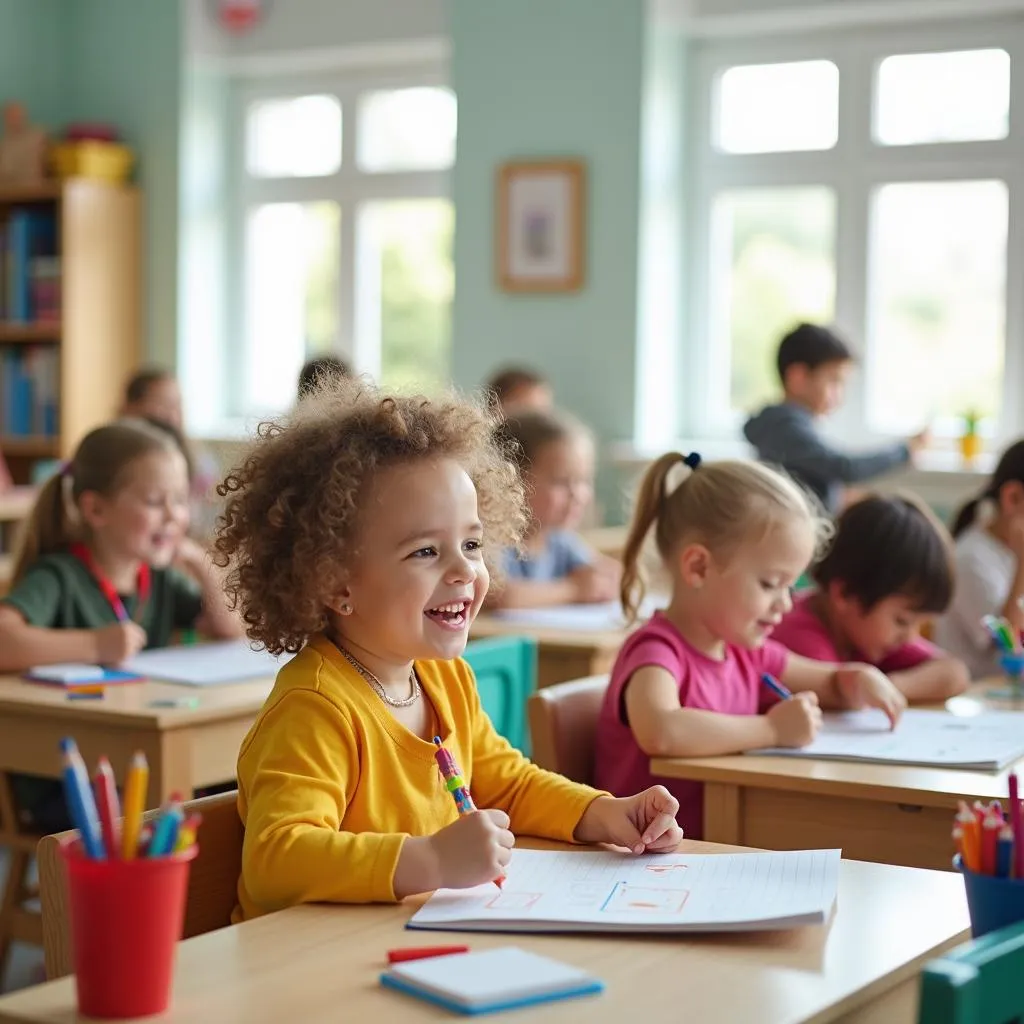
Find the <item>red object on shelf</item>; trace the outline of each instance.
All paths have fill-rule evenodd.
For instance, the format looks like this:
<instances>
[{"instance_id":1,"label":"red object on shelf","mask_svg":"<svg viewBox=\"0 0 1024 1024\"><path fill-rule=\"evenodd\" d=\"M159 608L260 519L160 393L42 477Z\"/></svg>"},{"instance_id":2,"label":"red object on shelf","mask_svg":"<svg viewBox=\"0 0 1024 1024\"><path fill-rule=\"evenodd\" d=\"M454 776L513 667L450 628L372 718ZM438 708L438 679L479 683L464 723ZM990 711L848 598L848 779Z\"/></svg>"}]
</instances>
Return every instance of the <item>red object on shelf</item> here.
<instances>
[{"instance_id":1,"label":"red object on shelf","mask_svg":"<svg viewBox=\"0 0 1024 1024\"><path fill-rule=\"evenodd\" d=\"M78 141L89 140L111 142L116 142L119 138L118 129L113 125L105 123L76 122L68 125L65 134L66 141Z\"/></svg>"}]
</instances>

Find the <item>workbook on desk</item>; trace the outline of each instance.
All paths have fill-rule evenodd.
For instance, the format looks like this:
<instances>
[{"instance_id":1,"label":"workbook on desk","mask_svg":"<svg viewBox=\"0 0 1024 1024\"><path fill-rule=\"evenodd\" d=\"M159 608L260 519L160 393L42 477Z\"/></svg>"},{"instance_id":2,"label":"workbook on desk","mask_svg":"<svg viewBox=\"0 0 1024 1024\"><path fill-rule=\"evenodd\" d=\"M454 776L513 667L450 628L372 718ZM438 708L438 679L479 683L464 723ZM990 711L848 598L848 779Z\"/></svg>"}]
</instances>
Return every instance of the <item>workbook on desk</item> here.
<instances>
[{"instance_id":1,"label":"workbook on desk","mask_svg":"<svg viewBox=\"0 0 1024 1024\"><path fill-rule=\"evenodd\" d=\"M501 889L492 883L467 890L438 890L408 922L408 928L432 930L533 932L631 932L672 933L770 930L825 923L836 898L840 851L834 850L707 855L674 853L635 856L604 851L575 852L515 850Z\"/></svg>"},{"instance_id":2,"label":"workbook on desk","mask_svg":"<svg viewBox=\"0 0 1024 1024\"><path fill-rule=\"evenodd\" d=\"M993 711L973 716L957 716L945 711L906 710L895 729L890 729L888 720L880 710L869 709L861 711L826 713L819 733L811 744L800 748L770 748L747 751L752 755L857 761L989 771L996 771L1024 756L1024 712Z\"/></svg>"},{"instance_id":3,"label":"workbook on desk","mask_svg":"<svg viewBox=\"0 0 1024 1024\"><path fill-rule=\"evenodd\" d=\"M159 648L142 652L124 664L123 668L151 679L192 686L214 685L273 677L292 655L277 657L265 651L254 650L246 640L233 640L186 646Z\"/></svg>"},{"instance_id":4,"label":"workbook on desk","mask_svg":"<svg viewBox=\"0 0 1024 1024\"><path fill-rule=\"evenodd\" d=\"M527 628L544 628L586 632L607 632L624 630L627 625L620 602L615 601L592 604L574 604L540 608L498 609L492 613L495 618ZM656 610L665 606L666 599L651 598L644 599L638 612L638 622L646 621Z\"/></svg>"}]
</instances>

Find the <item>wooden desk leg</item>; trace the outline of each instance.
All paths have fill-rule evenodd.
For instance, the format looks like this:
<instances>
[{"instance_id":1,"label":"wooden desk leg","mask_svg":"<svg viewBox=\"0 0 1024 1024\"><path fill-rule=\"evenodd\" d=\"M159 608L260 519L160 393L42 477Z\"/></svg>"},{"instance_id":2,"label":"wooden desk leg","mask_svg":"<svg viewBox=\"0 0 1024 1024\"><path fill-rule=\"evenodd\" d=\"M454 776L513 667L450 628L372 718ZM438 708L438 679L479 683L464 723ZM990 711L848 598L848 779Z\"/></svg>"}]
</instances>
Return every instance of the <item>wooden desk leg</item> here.
<instances>
[{"instance_id":1,"label":"wooden desk leg","mask_svg":"<svg viewBox=\"0 0 1024 1024\"><path fill-rule=\"evenodd\" d=\"M173 793L179 794L184 801L193 797L194 783L188 730L177 730L151 734L139 747L145 751L150 770L147 803L147 809L157 808Z\"/></svg>"},{"instance_id":2,"label":"wooden desk leg","mask_svg":"<svg viewBox=\"0 0 1024 1024\"><path fill-rule=\"evenodd\" d=\"M24 905L30 896L28 880L36 837L24 834L19 825L8 772L0 772L0 845L8 848L9 858L7 876L0 904L0 980L4 975L12 943L18 941L42 945L42 922L38 912L28 910Z\"/></svg>"},{"instance_id":3,"label":"wooden desk leg","mask_svg":"<svg viewBox=\"0 0 1024 1024\"><path fill-rule=\"evenodd\" d=\"M742 792L739 786L725 783L704 783L703 841L737 845L743 845L742 808Z\"/></svg>"}]
</instances>

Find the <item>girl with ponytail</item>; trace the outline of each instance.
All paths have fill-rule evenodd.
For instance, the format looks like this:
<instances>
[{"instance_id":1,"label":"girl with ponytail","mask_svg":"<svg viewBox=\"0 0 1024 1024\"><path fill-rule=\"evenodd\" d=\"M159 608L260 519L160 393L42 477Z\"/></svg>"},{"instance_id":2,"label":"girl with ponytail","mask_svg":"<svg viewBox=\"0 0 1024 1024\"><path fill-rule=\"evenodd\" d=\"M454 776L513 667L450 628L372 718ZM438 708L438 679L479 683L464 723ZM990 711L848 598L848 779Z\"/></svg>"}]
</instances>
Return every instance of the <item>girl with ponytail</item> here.
<instances>
[{"instance_id":1,"label":"girl with ponytail","mask_svg":"<svg viewBox=\"0 0 1024 1024\"><path fill-rule=\"evenodd\" d=\"M936 640L943 648L966 663L974 679L999 673L998 652L981 620L986 614L1003 616L1018 633L1024 632L1024 529L1024 439L1010 446L1002 455L988 483L976 497L964 504L955 516L952 531L954 537L957 585L949 611L936 624Z\"/></svg>"},{"instance_id":2,"label":"girl with ponytail","mask_svg":"<svg viewBox=\"0 0 1024 1024\"><path fill-rule=\"evenodd\" d=\"M736 461L702 463L699 456L672 452L661 457L648 470L642 482L624 552L621 597L626 616L634 621L646 586L639 555L650 537L670 582L670 603L627 639L613 668L597 727L595 784L614 793L632 792L649 784L662 783L679 799L678 821L690 838L701 838L703 792L700 783L652 778L649 766L651 756L713 756L772 746L804 746L813 739L821 722L821 708L877 706L895 723L907 702L886 676L870 665L817 662L792 654L768 637L791 605L790 591L831 529L809 497L788 478L759 463ZM782 681L795 696L780 701L762 681L766 675Z\"/></svg>"}]
</instances>

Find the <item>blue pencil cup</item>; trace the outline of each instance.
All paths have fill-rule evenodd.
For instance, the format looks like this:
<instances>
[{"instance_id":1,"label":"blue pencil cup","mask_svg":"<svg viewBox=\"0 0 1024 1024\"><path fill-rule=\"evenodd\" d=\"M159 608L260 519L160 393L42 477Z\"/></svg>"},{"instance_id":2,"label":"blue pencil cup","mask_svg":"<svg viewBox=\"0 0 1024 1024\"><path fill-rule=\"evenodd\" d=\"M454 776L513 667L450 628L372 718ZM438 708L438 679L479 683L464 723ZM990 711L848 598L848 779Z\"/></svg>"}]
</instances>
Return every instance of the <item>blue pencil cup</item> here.
<instances>
[{"instance_id":1,"label":"blue pencil cup","mask_svg":"<svg viewBox=\"0 0 1024 1024\"><path fill-rule=\"evenodd\" d=\"M953 860L954 866L961 874L964 881L973 938L977 938L988 933L1024 920L1024 879L1001 878L973 872L964 866L958 854Z\"/></svg>"},{"instance_id":2,"label":"blue pencil cup","mask_svg":"<svg viewBox=\"0 0 1024 1024\"><path fill-rule=\"evenodd\" d=\"M1015 684L1020 685L1024 682L1024 653L1005 653L999 656L999 663L1002 670L1008 679Z\"/></svg>"}]
</instances>

